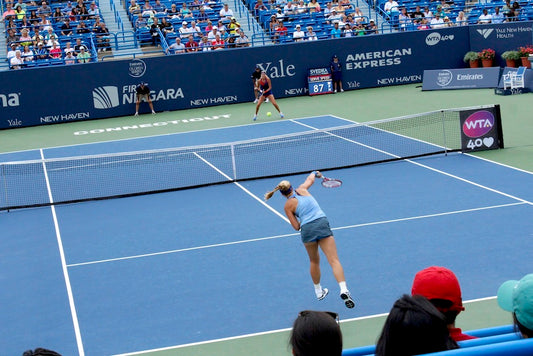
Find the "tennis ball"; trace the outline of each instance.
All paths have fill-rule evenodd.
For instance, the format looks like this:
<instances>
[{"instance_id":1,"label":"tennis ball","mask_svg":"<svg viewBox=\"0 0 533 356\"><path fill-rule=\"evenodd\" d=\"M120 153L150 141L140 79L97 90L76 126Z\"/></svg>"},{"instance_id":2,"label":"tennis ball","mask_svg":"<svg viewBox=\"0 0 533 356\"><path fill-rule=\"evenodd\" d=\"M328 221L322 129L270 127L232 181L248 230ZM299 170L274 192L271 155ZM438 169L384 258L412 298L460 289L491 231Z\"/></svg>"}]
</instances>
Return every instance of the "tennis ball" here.
<instances>
[{"instance_id":1,"label":"tennis ball","mask_svg":"<svg viewBox=\"0 0 533 356\"><path fill-rule=\"evenodd\" d=\"M267 112L266 114L269 118L272 114L271 112Z\"/></svg>"}]
</instances>

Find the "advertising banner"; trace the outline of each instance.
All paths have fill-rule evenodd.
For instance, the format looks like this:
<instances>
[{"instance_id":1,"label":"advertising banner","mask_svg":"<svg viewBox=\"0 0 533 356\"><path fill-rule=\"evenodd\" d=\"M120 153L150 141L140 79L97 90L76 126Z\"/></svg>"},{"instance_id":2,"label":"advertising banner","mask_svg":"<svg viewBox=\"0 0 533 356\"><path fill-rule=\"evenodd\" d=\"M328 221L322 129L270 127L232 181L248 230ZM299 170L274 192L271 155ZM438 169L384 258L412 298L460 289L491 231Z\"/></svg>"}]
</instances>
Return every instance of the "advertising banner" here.
<instances>
[{"instance_id":1,"label":"advertising banner","mask_svg":"<svg viewBox=\"0 0 533 356\"><path fill-rule=\"evenodd\" d=\"M469 30L461 27L430 31L421 31L306 42L277 46L274 51L271 46L126 60L0 72L0 81L10 84L0 89L0 129L39 125L131 115L135 112L135 88L142 81L147 82L152 91L151 97L157 112L253 101L254 97L251 75L257 65L272 79L273 95L278 98L309 94L308 79L309 69L327 67L333 55L337 55L342 65L343 86L345 90L422 82L423 69L454 68L463 67L462 57L469 48ZM142 103L139 112L144 113L149 112L147 105Z\"/></svg>"},{"instance_id":2,"label":"advertising banner","mask_svg":"<svg viewBox=\"0 0 533 356\"><path fill-rule=\"evenodd\" d=\"M503 136L501 124L500 108L497 104L495 107L461 111L460 116L461 131L462 151L466 153L477 151L503 148Z\"/></svg>"},{"instance_id":3,"label":"advertising banner","mask_svg":"<svg viewBox=\"0 0 533 356\"><path fill-rule=\"evenodd\" d=\"M438 90L461 89L484 88L494 88L498 87L501 71L500 67L493 67L489 68L476 68L454 69L430 70L424 70L422 90Z\"/></svg>"}]
</instances>

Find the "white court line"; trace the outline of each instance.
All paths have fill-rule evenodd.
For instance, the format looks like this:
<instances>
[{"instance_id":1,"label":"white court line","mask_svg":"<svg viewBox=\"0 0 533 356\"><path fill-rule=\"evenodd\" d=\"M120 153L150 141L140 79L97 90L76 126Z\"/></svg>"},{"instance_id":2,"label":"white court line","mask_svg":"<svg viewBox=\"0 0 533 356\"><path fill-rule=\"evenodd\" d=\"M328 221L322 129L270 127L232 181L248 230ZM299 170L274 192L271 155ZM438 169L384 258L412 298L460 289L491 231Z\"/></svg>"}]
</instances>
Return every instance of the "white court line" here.
<instances>
[{"instance_id":1,"label":"white court line","mask_svg":"<svg viewBox=\"0 0 533 356\"><path fill-rule=\"evenodd\" d=\"M104 263L148 257L162 255L212 248L255 242L277 239L281 238L299 236L299 231L294 233L278 235L266 237L243 240L216 244L198 246L186 248L158 252L146 254L134 255L94 261L77 263L67 265L67 267L73 267L90 265ZM332 228L333 231L346 229L363 227L373 225L393 223L405 221L457 214L492 209L496 209L526 204L521 202L520 202L501 205L490 206L461 210L444 212L440 213L388 220L364 223L346 226Z\"/></svg>"},{"instance_id":2,"label":"white court line","mask_svg":"<svg viewBox=\"0 0 533 356\"><path fill-rule=\"evenodd\" d=\"M262 332L254 333L223 338L215 339L192 343L178 345L161 348L140 351L129 353L111 355L114 356L131 356L144 354L148 353L165 351L198 346L209 344L236 340L259 336L275 334L278 333L289 332L293 328L282 328L284 329L279 329ZM340 323L356 322L357 321L374 319L379 318L385 318L389 313L382 313L366 316L346 319L340 320ZM496 299L496 296L488 297L463 301L463 304L470 304L476 302Z\"/></svg>"},{"instance_id":3,"label":"white court line","mask_svg":"<svg viewBox=\"0 0 533 356\"><path fill-rule=\"evenodd\" d=\"M58 223L55 207L53 204L53 198L50 185L48 174L44 160L44 154L43 149L40 149L40 154L43 161L42 163L49 199L52 205L50 206L59 250L60 254L61 264L65 281L69 303L76 339L79 356L85 356L81 334L81 333L73 296L72 289L68 272L65 255Z\"/></svg>"},{"instance_id":4,"label":"white court line","mask_svg":"<svg viewBox=\"0 0 533 356\"><path fill-rule=\"evenodd\" d=\"M409 159L404 159L404 161L447 176L481 188L507 197L533 206L533 203L524 199L515 196L486 186L452 174L429 166L420 163ZM391 156L397 158L402 158L401 157L391 153L369 146L363 144L353 140L349 139L330 133L331 135L355 144L363 146ZM319 129L306 124L300 123L296 121L294 122L303 126L317 130Z\"/></svg>"}]
</instances>

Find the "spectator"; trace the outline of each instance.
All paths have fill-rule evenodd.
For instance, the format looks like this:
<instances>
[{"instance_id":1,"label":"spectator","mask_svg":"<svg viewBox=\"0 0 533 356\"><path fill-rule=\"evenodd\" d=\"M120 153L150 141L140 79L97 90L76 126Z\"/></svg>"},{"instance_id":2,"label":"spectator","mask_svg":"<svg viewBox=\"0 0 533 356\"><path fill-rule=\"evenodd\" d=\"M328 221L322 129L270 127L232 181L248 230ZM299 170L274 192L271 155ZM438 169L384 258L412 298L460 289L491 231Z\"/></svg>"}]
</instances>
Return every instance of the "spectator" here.
<instances>
[{"instance_id":1,"label":"spectator","mask_svg":"<svg viewBox=\"0 0 533 356\"><path fill-rule=\"evenodd\" d=\"M141 12L141 8L139 4L137 4L136 0L131 0L130 5L128 9L129 13L135 15L142 13Z\"/></svg>"},{"instance_id":2,"label":"spectator","mask_svg":"<svg viewBox=\"0 0 533 356\"><path fill-rule=\"evenodd\" d=\"M77 34L86 34L91 32L89 28L86 27L85 21L81 20L80 20L78 25L77 28Z\"/></svg>"},{"instance_id":3,"label":"spectator","mask_svg":"<svg viewBox=\"0 0 533 356\"><path fill-rule=\"evenodd\" d=\"M423 14L427 21L431 21L432 17L433 19L433 14L431 10L430 11L429 6L426 6L425 5Z\"/></svg>"},{"instance_id":4,"label":"spectator","mask_svg":"<svg viewBox=\"0 0 533 356\"><path fill-rule=\"evenodd\" d=\"M65 47L63 51L65 55L66 56L70 51L75 57L75 51L73 47L71 46L71 42L66 42L65 45Z\"/></svg>"},{"instance_id":5,"label":"spectator","mask_svg":"<svg viewBox=\"0 0 533 356\"><path fill-rule=\"evenodd\" d=\"M194 34L192 35L196 37L194 38L199 38L203 37L202 31L199 26L197 26L195 21L191 21L191 26L189 30L189 33Z\"/></svg>"},{"instance_id":6,"label":"spectator","mask_svg":"<svg viewBox=\"0 0 533 356\"><path fill-rule=\"evenodd\" d=\"M523 338L533 338L533 274L528 274L518 281L516 280L510 280L503 283L498 289L497 298L499 306L503 309L512 313L515 327L520 333Z\"/></svg>"},{"instance_id":7,"label":"spectator","mask_svg":"<svg viewBox=\"0 0 533 356\"><path fill-rule=\"evenodd\" d=\"M483 9L481 14L478 19L478 24L488 24L492 22L492 16L489 14L487 9Z\"/></svg>"},{"instance_id":8,"label":"spectator","mask_svg":"<svg viewBox=\"0 0 533 356\"><path fill-rule=\"evenodd\" d=\"M8 63L16 54L17 49L18 51L18 44L16 43L11 43L10 48L7 53L7 57Z\"/></svg>"},{"instance_id":9,"label":"spectator","mask_svg":"<svg viewBox=\"0 0 533 356\"><path fill-rule=\"evenodd\" d=\"M193 14L191 10L187 7L187 3L185 2L183 2L182 7L180 10L180 13L181 15L184 19L188 18L192 18L193 16Z\"/></svg>"},{"instance_id":10,"label":"spectator","mask_svg":"<svg viewBox=\"0 0 533 356\"><path fill-rule=\"evenodd\" d=\"M462 296L459 281L452 271L444 267L432 266L420 271L415 275L412 287L412 296L419 295L426 298L445 316L450 335L454 341L461 341L476 338L463 333L460 328L456 328L455 321L458 314L465 309L462 304Z\"/></svg>"},{"instance_id":11,"label":"spectator","mask_svg":"<svg viewBox=\"0 0 533 356\"><path fill-rule=\"evenodd\" d=\"M198 51L198 44L195 40L194 42L194 37L193 35L189 35L188 38L188 42L185 44L186 52L194 52Z\"/></svg>"},{"instance_id":12,"label":"spectator","mask_svg":"<svg viewBox=\"0 0 533 356\"><path fill-rule=\"evenodd\" d=\"M358 24L354 26L353 25L352 31L354 32L355 36L364 36L366 33L365 26L364 28L363 24Z\"/></svg>"},{"instance_id":13,"label":"spectator","mask_svg":"<svg viewBox=\"0 0 533 356\"><path fill-rule=\"evenodd\" d=\"M340 22L342 19L342 15L338 13L336 9L332 9L330 14L327 18L327 22L330 23Z\"/></svg>"},{"instance_id":14,"label":"spectator","mask_svg":"<svg viewBox=\"0 0 533 356\"><path fill-rule=\"evenodd\" d=\"M198 51L204 52L213 50L213 47L211 43L208 39L207 36L203 36L200 40L198 48Z\"/></svg>"},{"instance_id":15,"label":"spectator","mask_svg":"<svg viewBox=\"0 0 533 356\"><path fill-rule=\"evenodd\" d=\"M37 45L37 49L35 51L36 59L39 60L43 60L48 58L48 52L46 48L44 46L43 42L39 42Z\"/></svg>"},{"instance_id":16,"label":"spectator","mask_svg":"<svg viewBox=\"0 0 533 356\"><path fill-rule=\"evenodd\" d=\"M178 33L179 31L179 36L183 39L188 38L192 33L189 28L188 25L187 21L183 21L182 23L182 27L179 28Z\"/></svg>"},{"instance_id":17,"label":"spectator","mask_svg":"<svg viewBox=\"0 0 533 356\"><path fill-rule=\"evenodd\" d=\"M308 25L306 35L306 39L309 41L314 41L318 39L316 34L313 30L313 27Z\"/></svg>"},{"instance_id":18,"label":"spectator","mask_svg":"<svg viewBox=\"0 0 533 356\"><path fill-rule=\"evenodd\" d=\"M154 17L152 25L150 26L150 30L152 46L156 46L158 38L159 38L159 33L158 28L159 30L159 25L158 18L156 17Z\"/></svg>"},{"instance_id":19,"label":"spectator","mask_svg":"<svg viewBox=\"0 0 533 356\"><path fill-rule=\"evenodd\" d=\"M361 23L365 21L365 17L363 13L362 12L359 7L356 7L353 14L351 16L354 20L357 23Z\"/></svg>"},{"instance_id":20,"label":"spectator","mask_svg":"<svg viewBox=\"0 0 533 356\"><path fill-rule=\"evenodd\" d=\"M427 18L423 17L417 25L417 30L426 30L430 29Z\"/></svg>"},{"instance_id":21,"label":"spectator","mask_svg":"<svg viewBox=\"0 0 533 356\"><path fill-rule=\"evenodd\" d=\"M341 16L341 20L344 15L346 10L344 6L343 6L339 3L337 3L337 5L332 9L336 10L337 14Z\"/></svg>"},{"instance_id":22,"label":"spectator","mask_svg":"<svg viewBox=\"0 0 533 356\"><path fill-rule=\"evenodd\" d=\"M78 8L78 12L80 20L87 20L90 18L88 10L84 4L82 2L82 6Z\"/></svg>"},{"instance_id":23,"label":"spectator","mask_svg":"<svg viewBox=\"0 0 533 356\"><path fill-rule=\"evenodd\" d=\"M344 26L344 28L342 30L341 36L344 37L350 37L354 36L353 31L349 23L346 23Z\"/></svg>"},{"instance_id":24,"label":"spectator","mask_svg":"<svg viewBox=\"0 0 533 356\"><path fill-rule=\"evenodd\" d=\"M75 64L76 62L76 58L73 54L73 52L67 52L64 59L65 64L68 65Z\"/></svg>"},{"instance_id":25,"label":"spectator","mask_svg":"<svg viewBox=\"0 0 533 356\"><path fill-rule=\"evenodd\" d=\"M287 26L286 28L283 22L284 21L280 21L279 20L278 25L275 30L275 39L278 40L283 39L288 35L288 31Z\"/></svg>"},{"instance_id":26,"label":"spectator","mask_svg":"<svg viewBox=\"0 0 533 356\"><path fill-rule=\"evenodd\" d=\"M136 88L136 107L135 116L138 116L138 111L140 104L140 102L144 100L148 103L151 110L152 114L156 114L153 107L152 101L150 97L150 95L151 91L146 82L141 82Z\"/></svg>"},{"instance_id":27,"label":"spectator","mask_svg":"<svg viewBox=\"0 0 533 356\"><path fill-rule=\"evenodd\" d=\"M378 34L379 32L378 28L374 21L375 20L370 20L368 24L365 28L365 33L368 34Z\"/></svg>"},{"instance_id":28,"label":"spectator","mask_svg":"<svg viewBox=\"0 0 533 356\"><path fill-rule=\"evenodd\" d=\"M69 36L73 34L72 26L71 26L69 17L68 17L60 28L62 37L63 36Z\"/></svg>"},{"instance_id":29,"label":"spectator","mask_svg":"<svg viewBox=\"0 0 533 356\"><path fill-rule=\"evenodd\" d=\"M144 6L142 9L142 13L141 16L144 17L151 17L155 16L155 12L149 2L150 1L145 1Z\"/></svg>"},{"instance_id":30,"label":"spectator","mask_svg":"<svg viewBox=\"0 0 533 356\"><path fill-rule=\"evenodd\" d=\"M10 60L11 69L15 69L15 70L19 69L23 69L22 68L24 64L24 60L22 57L20 49L15 51L15 56L10 59Z\"/></svg>"},{"instance_id":31,"label":"spectator","mask_svg":"<svg viewBox=\"0 0 533 356\"><path fill-rule=\"evenodd\" d=\"M420 6L417 5L415 9L416 10L411 13L411 18L414 19L420 19L424 17L424 13L421 10Z\"/></svg>"},{"instance_id":32,"label":"spectator","mask_svg":"<svg viewBox=\"0 0 533 356\"><path fill-rule=\"evenodd\" d=\"M233 11L230 9L227 3L225 3L219 13L220 18L223 19L231 19L234 15Z\"/></svg>"},{"instance_id":33,"label":"spectator","mask_svg":"<svg viewBox=\"0 0 533 356\"><path fill-rule=\"evenodd\" d=\"M210 33L214 27L212 24L213 23L209 20L208 19L207 24L204 29L206 35Z\"/></svg>"},{"instance_id":34,"label":"spectator","mask_svg":"<svg viewBox=\"0 0 533 356\"><path fill-rule=\"evenodd\" d=\"M146 19L144 17L140 16L136 19L135 26L138 29L140 29L148 27L148 23Z\"/></svg>"},{"instance_id":35,"label":"spectator","mask_svg":"<svg viewBox=\"0 0 533 356\"><path fill-rule=\"evenodd\" d=\"M405 31L410 29L411 25L411 18L409 14L407 13L407 9L404 7L402 7L400 13L398 17L399 27L400 25L400 31Z\"/></svg>"},{"instance_id":36,"label":"spectator","mask_svg":"<svg viewBox=\"0 0 533 356\"><path fill-rule=\"evenodd\" d=\"M22 20L26 15L25 9L24 11L23 8L17 4L17 6L15 8L15 16L16 20Z\"/></svg>"},{"instance_id":37,"label":"spectator","mask_svg":"<svg viewBox=\"0 0 533 356\"><path fill-rule=\"evenodd\" d=\"M322 11L321 10L320 4L316 1L318 0L312 0L307 4L309 13L318 12Z\"/></svg>"},{"instance_id":38,"label":"spectator","mask_svg":"<svg viewBox=\"0 0 533 356\"><path fill-rule=\"evenodd\" d=\"M277 15L271 15L269 23L270 34L274 34L275 32L275 30L278 25L278 20L276 16Z\"/></svg>"},{"instance_id":39,"label":"spectator","mask_svg":"<svg viewBox=\"0 0 533 356\"><path fill-rule=\"evenodd\" d=\"M77 56L77 59L79 63L86 63L90 62L91 58L90 58L91 56L86 49L86 47L85 46L81 46L80 49L80 51Z\"/></svg>"},{"instance_id":40,"label":"spectator","mask_svg":"<svg viewBox=\"0 0 533 356\"><path fill-rule=\"evenodd\" d=\"M225 43L229 41L230 37L226 30L224 28L219 31L219 33L220 39Z\"/></svg>"},{"instance_id":41,"label":"spectator","mask_svg":"<svg viewBox=\"0 0 533 356\"><path fill-rule=\"evenodd\" d=\"M268 8L264 5L263 0L257 0L257 1L254 7L254 12L255 16L259 16L259 12L262 11L266 11L267 9Z\"/></svg>"},{"instance_id":42,"label":"spectator","mask_svg":"<svg viewBox=\"0 0 533 356\"><path fill-rule=\"evenodd\" d=\"M446 14L441 5L438 5L436 9L436 11L433 15L439 14L442 19L446 16Z\"/></svg>"},{"instance_id":43,"label":"spectator","mask_svg":"<svg viewBox=\"0 0 533 356\"><path fill-rule=\"evenodd\" d=\"M59 46L59 43L55 34L54 34L49 37L49 38L46 42L46 46L49 47L50 47L54 44L56 44L56 46Z\"/></svg>"},{"instance_id":44,"label":"spectator","mask_svg":"<svg viewBox=\"0 0 533 356\"><path fill-rule=\"evenodd\" d=\"M43 15L47 17L51 15L52 14L52 10L45 1L42 1L41 5L38 9L37 11L37 15Z\"/></svg>"},{"instance_id":45,"label":"spectator","mask_svg":"<svg viewBox=\"0 0 533 356\"><path fill-rule=\"evenodd\" d=\"M197 16L196 19L198 23L207 23L207 22L209 18L206 12L205 11L204 7L201 7Z\"/></svg>"},{"instance_id":46,"label":"spectator","mask_svg":"<svg viewBox=\"0 0 533 356\"><path fill-rule=\"evenodd\" d=\"M209 42L213 42L211 41L215 40L215 38L218 33L218 29L215 27L213 27L211 31L207 35Z\"/></svg>"},{"instance_id":47,"label":"spectator","mask_svg":"<svg viewBox=\"0 0 533 356\"><path fill-rule=\"evenodd\" d=\"M435 13L435 17L431 19L430 24L431 28L434 29L444 28L445 26L443 19L441 18L439 13Z\"/></svg>"},{"instance_id":48,"label":"spectator","mask_svg":"<svg viewBox=\"0 0 533 356\"><path fill-rule=\"evenodd\" d=\"M339 27L339 21L335 21L333 27L330 31L330 37L333 38L340 38L341 36L342 31L341 30Z\"/></svg>"},{"instance_id":49,"label":"spectator","mask_svg":"<svg viewBox=\"0 0 533 356\"><path fill-rule=\"evenodd\" d=\"M24 49L21 55L24 60L24 62L32 62L34 59L34 55L33 51L28 47L30 46L24 46Z\"/></svg>"},{"instance_id":50,"label":"spectator","mask_svg":"<svg viewBox=\"0 0 533 356\"><path fill-rule=\"evenodd\" d=\"M342 66L337 55L334 55L330 64L330 67L333 85L334 91L336 94L338 89L341 92L343 92L342 79Z\"/></svg>"},{"instance_id":51,"label":"spectator","mask_svg":"<svg viewBox=\"0 0 533 356\"><path fill-rule=\"evenodd\" d=\"M48 31L49 28L52 28L52 25L50 21L47 17L46 15L40 15L40 19L41 17L39 24L41 31L45 32Z\"/></svg>"},{"instance_id":52,"label":"spectator","mask_svg":"<svg viewBox=\"0 0 533 356\"><path fill-rule=\"evenodd\" d=\"M21 7L24 12L26 13L27 11L27 6L25 2L24 4L24 0L17 0L17 2L14 7L17 8L17 7ZM7 6L7 1L6 4Z\"/></svg>"},{"instance_id":53,"label":"spectator","mask_svg":"<svg viewBox=\"0 0 533 356\"><path fill-rule=\"evenodd\" d=\"M62 51L57 42L53 42L51 47L52 47L49 51L49 55L51 59L61 59L62 57Z\"/></svg>"},{"instance_id":54,"label":"spectator","mask_svg":"<svg viewBox=\"0 0 533 356\"><path fill-rule=\"evenodd\" d=\"M76 38L76 43L74 46L74 55L77 56L81 51L82 46L86 51L88 47L87 46L81 39L82 38Z\"/></svg>"},{"instance_id":55,"label":"spectator","mask_svg":"<svg viewBox=\"0 0 533 356\"><path fill-rule=\"evenodd\" d=\"M153 8L155 9L156 14L166 15L167 13L167 9L165 5L160 2L160 0L156 0Z\"/></svg>"},{"instance_id":56,"label":"spectator","mask_svg":"<svg viewBox=\"0 0 533 356\"><path fill-rule=\"evenodd\" d=\"M217 50L224 49L225 45L224 39L223 41L218 33L216 36L215 34L215 41L214 39L211 43L212 47L213 50Z\"/></svg>"},{"instance_id":57,"label":"spectator","mask_svg":"<svg viewBox=\"0 0 533 356\"><path fill-rule=\"evenodd\" d=\"M464 26L468 25L468 21L466 17L464 12L462 11L460 11L457 16L455 20L456 26Z\"/></svg>"},{"instance_id":58,"label":"spectator","mask_svg":"<svg viewBox=\"0 0 533 356\"><path fill-rule=\"evenodd\" d=\"M385 13L389 14L389 15L393 13L397 13L398 11L399 4L394 0L388 0L384 5L384 9Z\"/></svg>"},{"instance_id":59,"label":"spectator","mask_svg":"<svg viewBox=\"0 0 533 356\"><path fill-rule=\"evenodd\" d=\"M226 30L226 26L224 24L222 20L219 20L217 23L216 28L217 26L218 31L222 31L223 29Z\"/></svg>"},{"instance_id":60,"label":"spectator","mask_svg":"<svg viewBox=\"0 0 533 356\"><path fill-rule=\"evenodd\" d=\"M20 37L16 34L15 29L11 29L11 28L7 30L6 44L8 45L12 42L18 42L19 38Z\"/></svg>"},{"instance_id":61,"label":"spectator","mask_svg":"<svg viewBox=\"0 0 533 356\"><path fill-rule=\"evenodd\" d=\"M63 14L68 16L71 12L73 7L71 1L68 1L65 5L61 10ZM136 0L132 0L134 1Z\"/></svg>"},{"instance_id":62,"label":"spectator","mask_svg":"<svg viewBox=\"0 0 533 356\"><path fill-rule=\"evenodd\" d=\"M167 53L170 49L171 50L173 54L178 54L185 53L185 45L181 42L181 38L176 36L175 43L171 44L167 50Z\"/></svg>"},{"instance_id":63,"label":"spectator","mask_svg":"<svg viewBox=\"0 0 533 356\"><path fill-rule=\"evenodd\" d=\"M238 32L238 36L235 40L236 47L248 47L250 46L250 42L243 30L239 29Z\"/></svg>"},{"instance_id":64,"label":"spectator","mask_svg":"<svg viewBox=\"0 0 533 356\"><path fill-rule=\"evenodd\" d=\"M425 298L421 296L414 296L404 295L395 302L385 322L382 332L376 345L375 356L408 356L448 350L458 348L457 344L449 335L444 316Z\"/></svg>"},{"instance_id":65,"label":"spectator","mask_svg":"<svg viewBox=\"0 0 533 356\"><path fill-rule=\"evenodd\" d=\"M291 20L296 11L296 8L293 4L291 0L289 0L283 9L283 16L285 20Z\"/></svg>"},{"instance_id":66,"label":"spectator","mask_svg":"<svg viewBox=\"0 0 533 356\"><path fill-rule=\"evenodd\" d=\"M79 13L79 12L78 8L74 7L73 7L69 15L69 19L72 21L76 21L80 18Z\"/></svg>"},{"instance_id":67,"label":"spectator","mask_svg":"<svg viewBox=\"0 0 533 356\"><path fill-rule=\"evenodd\" d=\"M305 33L301 30L301 26L299 23L297 26L296 24L295 30L293 33L293 39L295 42L304 40L305 36Z\"/></svg>"},{"instance_id":68,"label":"spectator","mask_svg":"<svg viewBox=\"0 0 533 356\"><path fill-rule=\"evenodd\" d=\"M109 51L111 50L109 38L109 31L104 22L100 22L98 27L95 31L98 51Z\"/></svg>"},{"instance_id":69,"label":"spectator","mask_svg":"<svg viewBox=\"0 0 533 356\"><path fill-rule=\"evenodd\" d=\"M32 39L29 35L29 33L28 29L24 28L21 32L21 37L20 35L19 41L21 46L27 46L32 45Z\"/></svg>"},{"instance_id":70,"label":"spectator","mask_svg":"<svg viewBox=\"0 0 533 356\"><path fill-rule=\"evenodd\" d=\"M100 11L95 2L91 2L90 6L88 10L88 18L91 19L95 19L100 17Z\"/></svg>"},{"instance_id":71,"label":"spectator","mask_svg":"<svg viewBox=\"0 0 533 356\"><path fill-rule=\"evenodd\" d=\"M232 17L230 22L228 26L229 32L232 35L237 35L238 33L238 31L241 27L240 23L237 22L235 17Z\"/></svg>"},{"instance_id":72,"label":"spectator","mask_svg":"<svg viewBox=\"0 0 533 356\"><path fill-rule=\"evenodd\" d=\"M307 13L307 6L304 2L304 0L299 0L298 5L297 3L295 13L298 14L303 14Z\"/></svg>"},{"instance_id":73,"label":"spectator","mask_svg":"<svg viewBox=\"0 0 533 356\"><path fill-rule=\"evenodd\" d=\"M500 11L500 9L497 5L494 10L495 11L493 15L492 16L492 23L499 24L504 22L504 16Z\"/></svg>"},{"instance_id":74,"label":"spectator","mask_svg":"<svg viewBox=\"0 0 533 356\"><path fill-rule=\"evenodd\" d=\"M290 338L290 343L292 350L293 356L341 356L342 352L343 344L342 332L338 323L338 316L336 313L320 311L301 311L294 322Z\"/></svg>"},{"instance_id":75,"label":"spectator","mask_svg":"<svg viewBox=\"0 0 533 356\"><path fill-rule=\"evenodd\" d=\"M174 19L182 19L180 12L177 8L176 4L171 4L171 7L167 14L169 18Z\"/></svg>"},{"instance_id":76,"label":"spectator","mask_svg":"<svg viewBox=\"0 0 533 356\"><path fill-rule=\"evenodd\" d=\"M53 12L52 17L52 18L55 23L59 23L64 21L64 14L59 7L56 7Z\"/></svg>"},{"instance_id":77,"label":"spectator","mask_svg":"<svg viewBox=\"0 0 533 356\"><path fill-rule=\"evenodd\" d=\"M326 18L330 16L331 14L331 12L333 8L331 2L327 2L326 5L326 7L324 9L324 17Z\"/></svg>"}]
</instances>

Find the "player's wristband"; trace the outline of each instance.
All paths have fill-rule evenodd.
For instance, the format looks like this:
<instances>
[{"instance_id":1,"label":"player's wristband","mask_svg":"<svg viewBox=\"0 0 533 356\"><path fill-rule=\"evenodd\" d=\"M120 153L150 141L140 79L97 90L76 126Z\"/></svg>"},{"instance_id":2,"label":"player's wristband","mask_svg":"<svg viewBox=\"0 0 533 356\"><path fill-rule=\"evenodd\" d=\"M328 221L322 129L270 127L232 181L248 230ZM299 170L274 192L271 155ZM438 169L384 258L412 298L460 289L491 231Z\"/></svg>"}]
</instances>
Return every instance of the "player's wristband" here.
<instances>
[{"instance_id":1,"label":"player's wristband","mask_svg":"<svg viewBox=\"0 0 533 356\"><path fill-rule=\"evenodd\" d=\"M313 172L314 176L318 178L318 171L313 171L312 174Z\"/></svg>"}]
</instances>

